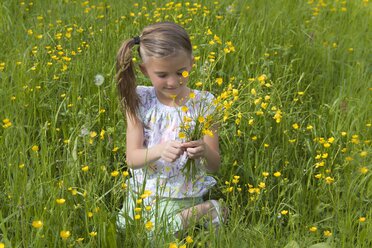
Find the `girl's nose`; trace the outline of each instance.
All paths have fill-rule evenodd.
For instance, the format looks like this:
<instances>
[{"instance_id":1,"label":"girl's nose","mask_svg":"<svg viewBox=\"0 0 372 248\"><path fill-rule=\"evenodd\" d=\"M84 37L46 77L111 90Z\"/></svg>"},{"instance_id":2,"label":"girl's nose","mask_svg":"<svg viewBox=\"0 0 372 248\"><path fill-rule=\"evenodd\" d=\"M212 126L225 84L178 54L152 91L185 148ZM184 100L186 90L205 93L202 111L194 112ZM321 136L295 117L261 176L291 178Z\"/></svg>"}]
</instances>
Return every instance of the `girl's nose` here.
<instances>
[{"instance_id":1,"label":"girl's nose","mask_svg":"<svg viewBox=\"0 0 372 248\"><path fill-rule=\"evenodd\" d=\"M177 76L174 76L170 77L168 83L173 86L178 86L176 85L183 84L179 82L181 82L181 78L180 77L176 75Z\"/></svg>"}]
</instances>

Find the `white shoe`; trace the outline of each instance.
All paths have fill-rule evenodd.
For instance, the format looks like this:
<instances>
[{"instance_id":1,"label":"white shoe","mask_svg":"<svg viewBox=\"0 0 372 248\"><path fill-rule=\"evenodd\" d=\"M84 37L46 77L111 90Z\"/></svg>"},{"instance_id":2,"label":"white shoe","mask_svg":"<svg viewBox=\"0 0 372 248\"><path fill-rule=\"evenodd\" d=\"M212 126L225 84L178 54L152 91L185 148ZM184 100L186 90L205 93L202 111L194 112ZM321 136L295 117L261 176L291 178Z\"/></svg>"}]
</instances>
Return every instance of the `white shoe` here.
<instances>
[{"instance_id":1,"label":"white shoe","mask_svg":"<svg viewBox=\"0 0 372 248\"><path fill-rule=\"evenodd\" d=\"M213 207L217 214L218 215L214 218L213 218L211 222L215 227L220 225L224 223L224 218L221 212L222 211L220 203L216 200L210 200L211 204L212 202ZM208 222L204 225L206 228L209 227L209 222Z\"/></svg>"}]
</instances>

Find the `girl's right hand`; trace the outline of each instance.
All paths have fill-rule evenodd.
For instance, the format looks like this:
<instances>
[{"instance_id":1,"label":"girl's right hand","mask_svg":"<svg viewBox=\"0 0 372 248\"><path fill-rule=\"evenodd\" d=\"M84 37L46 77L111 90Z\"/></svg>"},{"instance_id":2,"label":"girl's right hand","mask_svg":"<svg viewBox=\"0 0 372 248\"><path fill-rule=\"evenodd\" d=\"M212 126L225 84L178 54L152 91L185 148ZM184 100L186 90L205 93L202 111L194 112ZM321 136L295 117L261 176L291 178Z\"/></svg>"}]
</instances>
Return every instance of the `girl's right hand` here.
<instances>
[{"instance_id":1,"label":"girl's right hand","mask_svg":"<svg viewBox=\"0 0 372 248\"><path fill-rule=\"evenodd\" d=\"M159 145L161 149L161 153L160 155L161 159L162 159L167 162L173 162L179 158L184 152L185 151L183 147L182 148L182 143L177 141L168 141Z\"/></svg>"}]
</instances>

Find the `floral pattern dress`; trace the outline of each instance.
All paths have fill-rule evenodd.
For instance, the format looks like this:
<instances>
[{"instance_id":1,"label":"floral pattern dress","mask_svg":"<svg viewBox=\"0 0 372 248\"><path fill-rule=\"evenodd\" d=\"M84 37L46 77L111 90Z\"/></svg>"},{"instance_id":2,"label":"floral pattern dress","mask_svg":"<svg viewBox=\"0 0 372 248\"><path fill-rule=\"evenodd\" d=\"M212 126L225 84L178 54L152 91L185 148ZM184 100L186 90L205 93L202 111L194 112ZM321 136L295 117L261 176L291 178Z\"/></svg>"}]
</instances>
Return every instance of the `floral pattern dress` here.
<instances>
[{"instance_id":1,"label":"floral pattern dress","mask_svg":"<svg viewBox=\"0 0 372 248\"><path fill-rule=\"evenodd\" d=\"M214 97L211 93L204 91L193 90L194 97L187 100L185 104L187 111L182 111L180 107L173 107L162 104L157 98L154 88L147 86L138 86L137 91L140 101L138 116L144 127L144 146L149 148L153 146L169 140L177 140L182 141L179 137L180 127L185 116L192 118L194 120L198 116L205 116L213 111L213 103ZM150 191L154 195L169 198L178 198L199 197L204 195L212 186L216 184L216 180L212 177L207 175L203 165L204 161L200 159L196 161L200 168L194 178L190 178L185 175L182 170L188 160L186 152L174 162L170 163L160 159L140 169L131 170L132 176L129 180L130 187L136 192ZM189 128L194 128L196 122L192 121Z\"/></svg>"}]
</instances>

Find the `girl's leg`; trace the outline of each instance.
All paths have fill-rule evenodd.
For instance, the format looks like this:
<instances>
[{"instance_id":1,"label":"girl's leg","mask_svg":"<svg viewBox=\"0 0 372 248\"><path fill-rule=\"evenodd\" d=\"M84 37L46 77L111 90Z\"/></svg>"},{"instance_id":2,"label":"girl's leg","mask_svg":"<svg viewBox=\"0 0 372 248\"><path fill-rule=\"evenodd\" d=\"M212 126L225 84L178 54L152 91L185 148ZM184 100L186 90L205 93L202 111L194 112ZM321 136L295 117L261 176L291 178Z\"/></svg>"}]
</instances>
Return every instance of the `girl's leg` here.
<instances>
[{"instance_id":1,"label":"girl's leg","mask_svg":"<svg viewBox=\"0 0 372 248\"><path fill-rule=\"evenodd\" d=\"M214 204L213 205L212 201L209 200L204 202L190 208L184 210L180 212L180 215L182 222L183 229L187 229L191 224L195 224L196 222L202 218L204 218L208 220L213 220L217 218L219 218L223 219L226 215L227 214L226 209L222 209L222 207L214 205L219 204L216 200ZM221 210L217 210L216 207L219 207ZM219 215L223 215L224 216L219 216Z\"/></svg>"}]
</instances>

